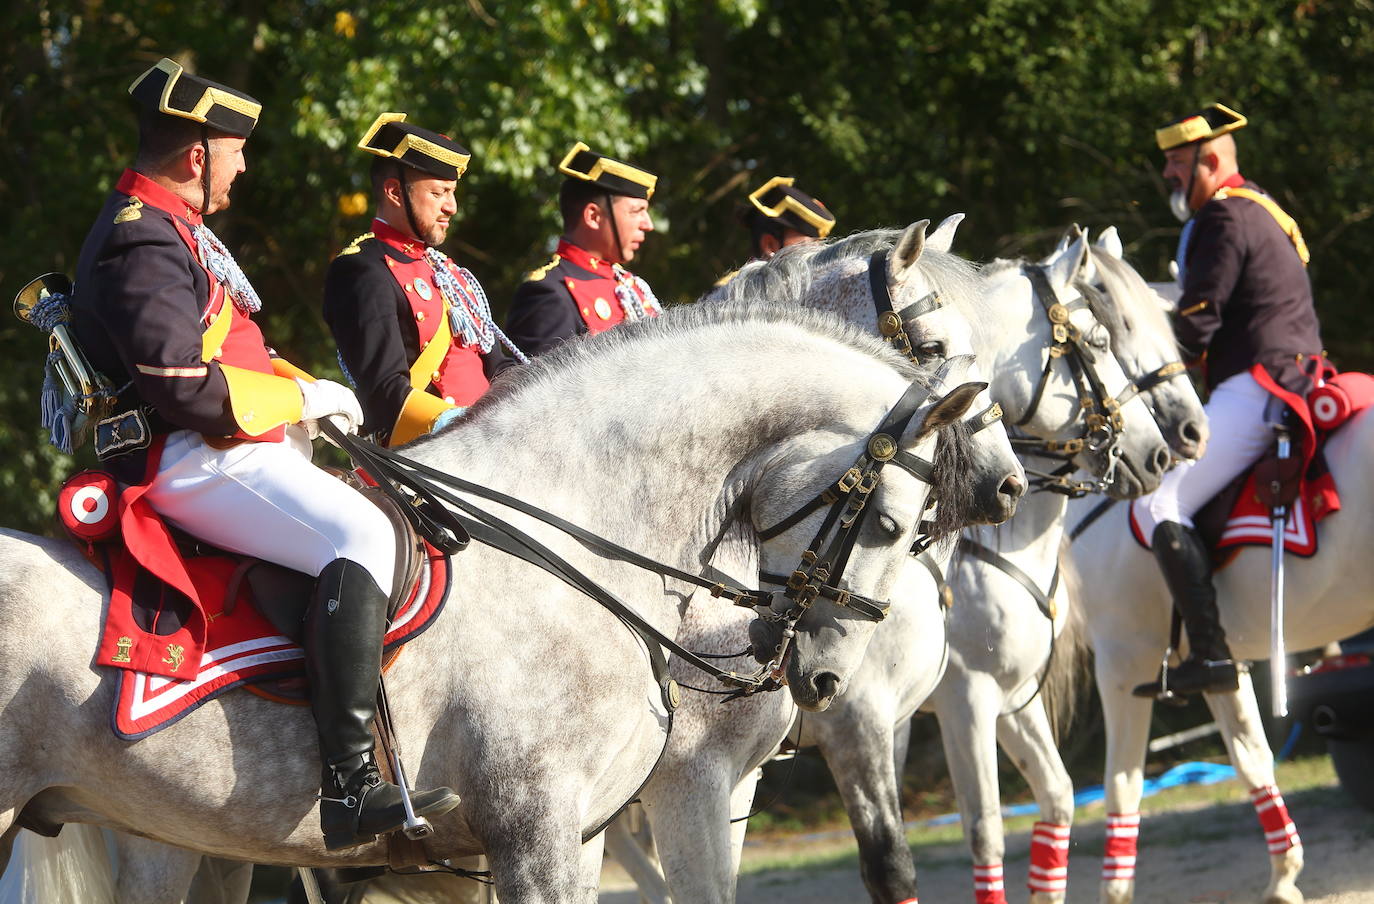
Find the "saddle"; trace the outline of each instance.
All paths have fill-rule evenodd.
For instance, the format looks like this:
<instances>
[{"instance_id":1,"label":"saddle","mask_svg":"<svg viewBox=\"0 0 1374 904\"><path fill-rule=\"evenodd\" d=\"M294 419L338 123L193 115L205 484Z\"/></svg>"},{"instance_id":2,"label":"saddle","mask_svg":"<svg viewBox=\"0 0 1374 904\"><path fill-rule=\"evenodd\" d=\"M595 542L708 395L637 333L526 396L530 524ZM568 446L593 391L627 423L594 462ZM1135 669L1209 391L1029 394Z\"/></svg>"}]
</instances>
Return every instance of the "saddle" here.
<instances>
[{"instance_id":1,"label":"saddle","mask_svg":"<svg viewBox=\"0 0 1374 904\"><path fill-rule=\"evenodd\" d=\"M1327 441L1351 418L1374 403L1374 375L1359 373L1338 373L1324 360L1314 378L1315 387L1305 398L1278 390L1266 376L1260 382L1272 393L1264 420L1274 429L1276 440L1261 459L1226 486L1195 515L1195 528L1212 553L1213 565L1219 569L1229 564L1245 545L1272 545L1271 511L1279 505L1289 510L1284 532L1285 551L1306 558L1317 553L1317 523L1341 508L1340 496L1323 454ZM1134 537L1144 548L1150 546L1140 530L1133 505L1129 522ZM1279 458L1277 436L1285 432L1293 444L1288 458Z\"/></svg>"},{"instance_id":2,"label":"saddle","mask_svg":"<svg viewBox=\"0 0 1374 904\"><path fill-rule=\"evenodd\" d=\"M248 635L266 628L294 643L301 642L305 612L313 591L314 577L282 566L221 550L169 525L161 524L173 545L150 550L146 530L125 531L118 516L120 489L110 474L87 470L68 479L59 494L59 515L64 526L89 559L106 573L112 595L97 663L184 680L194 678L199 670L199 652L188 643L187 629L202 608L209 623L206 636L227 633L220 625L237 622ZM426 548L396 502L354 473L330 470L338 477L356 488L387 516L395 537L397 555L387 619L392 622L412 591L428 556ZM148 646L140 636L174 639L165 644L166 655L156 661L162 668L146 668L150 657L130 655L137 646ZM184 582L166 579L174 570L161 564L173 556L191 581L197 599L186 594Z\"/></svg>"}]
</instances>

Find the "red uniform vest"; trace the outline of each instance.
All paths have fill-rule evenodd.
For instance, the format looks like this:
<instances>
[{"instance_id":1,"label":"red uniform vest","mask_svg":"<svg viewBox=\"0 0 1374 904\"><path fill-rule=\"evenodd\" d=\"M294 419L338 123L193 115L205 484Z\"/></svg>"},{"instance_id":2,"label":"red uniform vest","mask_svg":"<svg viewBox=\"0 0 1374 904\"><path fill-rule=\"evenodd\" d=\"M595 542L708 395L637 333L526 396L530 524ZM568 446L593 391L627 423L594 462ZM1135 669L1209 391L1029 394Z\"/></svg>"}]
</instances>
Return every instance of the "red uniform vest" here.
<instances>
[{"instance_id":1,"label":"red uniform vest","mask_svg":"<svg viewBox=\"0 0 1374 904\"><path fill-rule=\"evenodd\" d=\"M445 301L434 278L434 269L425 257L425 245L399 232L383 221L375 219L372 225L374 237L415 260L408 262L398 261L389 255L384 257L391 274L398 282L410 306L422 351L444 331L450 335L451 341L441 363L429 375L429 390L449 403L464 407L474 404L490 387L484 372L480 349L476 346L459 344L461 337L452 334L446 313ZM448 266L459 286L466 286L466 280L450 260ZM466 297L459 299L476 319L480 319L470 300Z\"/></svg>"},{"instance_id":2,"label":"red uniform vest","mask_svg":"<svg viewBox=\"0 0 1374 904\"><path fill-rule=\"evenodd\" d=\"M583 249L561 239L556 253L563 259L596 275L595 279L577 279L564 276L564 281L589 332L593 334L606 330L625 320L625 311L616 294L617 282L614 265L591 255ZM657 316L656 311L650 310L648 316Z\"/></svg>"},{"instance_id":3,"label":"red uniform vest","mask_svg":"<svg viewBox=\"0 0 1374 904\"><path fill-rule=\"evenodd\" d=\"M200 259L196 242L189 227L201 223L201 215L173 193L133 170L126 170L115 189L170 214L172 222L191 254L206 274L210 295L201 320L202 333L208 332L224 312L225 305L229 305L227 316L231 317L227 334L208 359L235 367L267 374L273 374L271 358L258 325L229 298L222 285ZM285 437L285 426L280 426L254 437L238 431L233 436L248 441L279 442Z\"/></svg>"}]
</instances>

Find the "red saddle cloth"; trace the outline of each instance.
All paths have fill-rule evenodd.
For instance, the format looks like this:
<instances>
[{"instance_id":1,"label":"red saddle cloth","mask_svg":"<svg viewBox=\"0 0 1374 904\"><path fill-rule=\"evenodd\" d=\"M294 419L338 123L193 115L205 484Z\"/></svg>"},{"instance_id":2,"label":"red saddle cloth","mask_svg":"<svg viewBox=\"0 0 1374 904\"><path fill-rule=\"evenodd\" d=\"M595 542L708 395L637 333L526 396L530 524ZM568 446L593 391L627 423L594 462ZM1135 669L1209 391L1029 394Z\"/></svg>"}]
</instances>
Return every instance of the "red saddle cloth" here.
<instances>
[{"instance_id":1,"label":"red saddle cloth","mask_svg":"<svg viewBox=\"0 0 1374 904\"><path fill-rule=\"evenodd\" d=\"M111 590L95 664L118 668L118 689L112 723L115 734L130 741L155 732L227 690L243 685L304 676L304 651L255 609L249 581L241 580L240 561L227 555L183 556L167 526L142 497L147 486L120 487L104 472L83 472L68 480L59 495L59 514L72 535L87 548L89 558L106 571ZM384 650L390 652L427 629L444 605L451 582L451 564L446 556L426 543L426 555L417 582L391 622L384 638Z\"/></svg>"},{"instance_id":2,"label":"red saddle cloth","mask_svg":"<svg viewBox=\"0 0 1374 904\"><path fill-rule=\"evenodd\" d=\"M140 671L120 670L112 723L115 734L126 740L138 740L167 726L223 693L243 685L304 676L304 651L297 643L284 636L254 609L245 589L240 591L239 603L230 613L209 619L207 638L196 669L183 680ZM442 609L451 585L451 564L447 556L426 543L426 558L416 583L388 627L383 643L383 651L395 650L427 629ZM207 592L203 598L222 598L236 564L231 560L206 557L186 562L202 590L218 589L219 597Z\"/></svg>"},{"instance_id":3,"label":"red saddle cloth","mask_svg":"<svg viewBox=\"0 0 1374 904\"><path fill-rule=\"evenodd\" d=\"M1260 365L1251 371L1261 385L1288 404L1297 416L1298 447L1304 456L1301 485L1284 524L1284 546L1288 553L1304 557L1314 556L1318 548L1317 523L1342 508L1336 485L1319 454L1326 440L1354 415L1374 404L1374 376L1360 373L1337 374L1327 372L1323 383L1304 399L1277 386ZM1270 513L1257 490L1255 473L1253 469L1247 476L1215 545L1218 550L1251 545L1268 546L1272 545L1272 525ZM1138 507L1144 500L1136 500L1129 508L1129 526L1136 541L1147 550L1150 546L1139 525Z\"/></svg>"}]
</instances>

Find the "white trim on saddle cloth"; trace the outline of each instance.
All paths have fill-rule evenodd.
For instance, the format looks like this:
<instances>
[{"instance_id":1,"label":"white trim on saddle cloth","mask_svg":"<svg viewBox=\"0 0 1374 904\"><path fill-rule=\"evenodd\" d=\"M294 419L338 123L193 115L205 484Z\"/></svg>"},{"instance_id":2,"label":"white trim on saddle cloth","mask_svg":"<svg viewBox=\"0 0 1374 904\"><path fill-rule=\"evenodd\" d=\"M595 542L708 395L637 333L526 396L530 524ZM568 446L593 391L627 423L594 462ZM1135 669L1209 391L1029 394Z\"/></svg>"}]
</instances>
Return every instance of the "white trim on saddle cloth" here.
<instances>
[{"instance_id":1,"label":"white trim on saddle cloth","mask_svg":"<svg viewBox=\"0 0 1374 904\"><path fill-rule=\"evenodd\" d=\"M1267 516L1256 514L1238 514L1233 510L1218 542L1219 549L1240 546L1271 546L1272 522ZM1293 503L1284 527L1285 552L1302 557L1311 557L1317 552L1317 532L1310 508L1301 494ZM1128 517L1131 534L1142 547L1151 549L1150 539L1143 535L1140 526L1141 513L1138 507L1145 501L1143 497L1131 501Z\"/></svg>"},{"instance_id":2,"label":"white trim on saddle cloth","mask_svg":"<svg viewBox=\"0 0 1374 904\"><path fill-rule=\"evenodd\" d=\"M236 687L264 680L302 676L304 651L292 641L279 633L208 648L202 656L197 677L184 681L138 672L117 669L119 684L112 716L112 729L121 740L138 740L174 723L207 702ZM451 561L431 547L414 589L389 628L383 641L387 651L427 630L444 606L452 584Z\"/></svg>"}]
</instances>

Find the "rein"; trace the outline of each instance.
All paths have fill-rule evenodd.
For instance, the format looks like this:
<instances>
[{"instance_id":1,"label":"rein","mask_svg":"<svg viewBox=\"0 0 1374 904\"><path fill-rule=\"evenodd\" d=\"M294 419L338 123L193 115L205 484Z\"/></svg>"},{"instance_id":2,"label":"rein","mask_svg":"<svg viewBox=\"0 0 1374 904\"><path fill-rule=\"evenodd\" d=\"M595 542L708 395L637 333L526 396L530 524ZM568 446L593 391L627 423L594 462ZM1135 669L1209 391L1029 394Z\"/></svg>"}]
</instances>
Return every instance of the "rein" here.
<instances>
[{"instance_id":1,"label":"rein","mask_svg":"<svg viewBox=\"0 0 1374 904\"><path fill-rule=\"evenodd\" d=\"M403 497L402 486L420 500L436 499L453 506L463 513L443 509L471 538L542 568L608 609L644 641L666 706L672 712L681 700L677 683L669 676L663 647L717 680L748 693L776 688L765 667L748 676L720 669L663 634L615 594L601 586L532 536L444 488L457 490L507 506L569 534L586 545L642 569L711 589L713 596L730 598L735 604L749 608L766 605L767 594L743 590L700 577L643 556L518 499L423 465L399 454L345 434L326 421L320 421L321 430L382 485Z\"/></svg>"}]
</instances>

